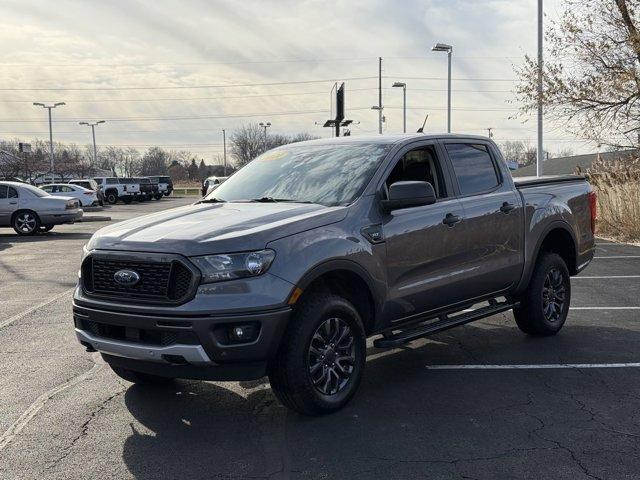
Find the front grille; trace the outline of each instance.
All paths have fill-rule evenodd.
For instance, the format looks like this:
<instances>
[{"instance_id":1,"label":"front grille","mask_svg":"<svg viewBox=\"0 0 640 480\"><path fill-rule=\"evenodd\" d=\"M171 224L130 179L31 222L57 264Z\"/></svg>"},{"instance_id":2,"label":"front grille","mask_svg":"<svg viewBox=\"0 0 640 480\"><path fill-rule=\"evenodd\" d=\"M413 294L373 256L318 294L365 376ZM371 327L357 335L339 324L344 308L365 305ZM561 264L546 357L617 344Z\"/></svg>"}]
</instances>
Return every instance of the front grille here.
<instances>
[{"instance_id":1,"label":"front grille","mask_svg":"<svg viewBox=\"0 0 640 480\"><path fill-rule=\"evenodd\" d=\"M141 261L133 259L113 259L101 257L89 256L83 264L83 283L86 293L98 296L120 297L143 300L177 302L185 299L192 289L194 282L194 273L179 260L163 261ZM114 274L121 270L131 270L137 273L141 279L134 285L126 286L115 281Z\"/></svg>"},{"instance_id":2,"label":"front grille","mask_svg":"<svg viewBox=\"0 0 640 480\"><path fill-rule=\"evenodd\" d=\"M198 338L194 332L190 331L169 331L154 329L148 329L100 323L84 319L76 318L75 323L76 328L86 331L97 337L148 345L161 346L169 346L175 344L199 344Z\"/></svg>"}]
</instances>

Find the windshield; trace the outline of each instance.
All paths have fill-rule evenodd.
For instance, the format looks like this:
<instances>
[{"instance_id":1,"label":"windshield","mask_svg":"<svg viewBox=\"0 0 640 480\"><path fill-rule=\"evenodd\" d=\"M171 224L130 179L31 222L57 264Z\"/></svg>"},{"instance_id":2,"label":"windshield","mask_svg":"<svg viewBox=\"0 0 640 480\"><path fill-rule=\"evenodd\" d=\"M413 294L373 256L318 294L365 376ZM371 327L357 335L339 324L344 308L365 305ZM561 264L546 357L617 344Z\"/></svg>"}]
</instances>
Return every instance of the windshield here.
<instances>
[{"instance_id":1,"label":"windshield","mask_svg":"<svg viewBox=\"0 0 640 480\"><path fill-rule=\"evenodd\" d=\"M360 194L390 148L390 145L370 145L345 144L341 145L290 145L269 151L258 157L232 176L207 196L221 201L260 200L312 202L329 206L349 204Z\"/></svg>"}]
</instances>

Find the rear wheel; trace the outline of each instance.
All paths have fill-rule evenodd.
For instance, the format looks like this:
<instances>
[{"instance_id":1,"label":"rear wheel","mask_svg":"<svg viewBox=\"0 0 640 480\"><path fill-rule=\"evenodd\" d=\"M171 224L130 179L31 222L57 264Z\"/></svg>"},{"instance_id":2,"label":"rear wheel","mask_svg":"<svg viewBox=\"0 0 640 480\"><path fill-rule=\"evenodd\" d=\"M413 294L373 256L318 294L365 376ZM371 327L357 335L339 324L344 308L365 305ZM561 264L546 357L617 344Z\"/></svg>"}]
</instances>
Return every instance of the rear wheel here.
<instances>
[{"instance_id":1,"label":"rear wheel","mask_svg":"<svg viewBox=\"0 0 640 480\"><path fill-rule=\"evenodd\" d=\"M107 191L105 195L105 200L106 198L107 203L112 204L112 205L117 203L118 199L118 195L116 191Z\"/></svg>"},{"instance_id":2,"label":"rear wheel","mask_svg":"<svg viewBox=\"0 0 640 480\"><path fill-rule=\"evenodd\" d=\"M129 382L137 384L156 385L161 385L171 383L174 379L170 377L166 377L148 374L110 365L110 367L116 375Z\"/></svg>"},{"instance_id":3,"label":"rear wheel","mask_svg":"<svg viewBox=\"0 0 640 480\"><path fill-rule=\"evenodd\" d=\"M12 225L17 234L22 235L32 235L39 230L40 224L40 220L38 216L35 212L28 210L20 210L14 215Z\"/></svg>"},{"instance_id":4,"label":"rear wheel","mask_svg":"<svg viewBox=\"0 0 640 480\"><path fill-rule=\"evenodd\" d=\"M520 306L514 309L514 317L519 328L524 332L531 335L544 336L554 335L563 327L569 310L571 293L570 276L568 269L562 257L554 253L545 252L539 256L527 290L520 300Z\"/></svg>"},{"instance_id":5,"label":"rear wheel","mask_svg":"<svg viewBox=\"0 0 640 480\"><path fill-rule=\"evenodd\" d=\"M352 304L345 299L329 293L316 293L303 300L301 305L297 308L286 331L276 358L270 367L269 378L274 393L285 406L305 415L318 415L334 412L346 405L355 393L361 380L365 364L366 338L360 316Z\"/></svg>"},{"instance_id":6,"label":"rear wheel","mask_svg":"<svg viewBox=\"0 0 640 480\"><path fill-rule=\"evenodd\" d=\"M132 200L131 196L126 196L122 198L122 201L126 204L131 204Z\"/></svg>"}]
</instances>

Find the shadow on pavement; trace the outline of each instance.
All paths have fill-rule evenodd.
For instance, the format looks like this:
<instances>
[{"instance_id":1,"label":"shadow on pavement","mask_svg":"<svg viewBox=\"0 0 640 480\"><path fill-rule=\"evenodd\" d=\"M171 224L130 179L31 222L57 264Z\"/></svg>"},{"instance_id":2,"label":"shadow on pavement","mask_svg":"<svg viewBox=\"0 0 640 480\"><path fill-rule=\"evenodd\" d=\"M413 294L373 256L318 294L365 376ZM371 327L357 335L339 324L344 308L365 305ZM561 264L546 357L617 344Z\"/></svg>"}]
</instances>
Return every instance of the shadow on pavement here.
<instances>
[{"instance_id":1,"label":"shadow on pavement","mask_svg":"<svg viewBox=\"0 0 640 480\"><path fill-rule=\"evenodd\" d=\"M344 410L321 418L307 418L284 409L262 381L231 384L179 381L165 390L132 385L124 395L127 408L144 429L131 423L131 433L123 445L123 458L131 474L138 479L171 478L509 478L537 478L585 478L587 471L596 475L613 468L621 477L640 470L640 462L634 453L640 445L640 426L629 421L640 413L638 398L627 393L639 390L640 376L637 369L446 371L426 370L426 364L489 363L586 363L639 360L635 353L640 334L629 330L583 326L569 327L554 338L530 339L506 323L495 327L468 326L453 333L440 334L419 348L396 351L369 359L360 392Z\"/></svg>"}]
</instances>

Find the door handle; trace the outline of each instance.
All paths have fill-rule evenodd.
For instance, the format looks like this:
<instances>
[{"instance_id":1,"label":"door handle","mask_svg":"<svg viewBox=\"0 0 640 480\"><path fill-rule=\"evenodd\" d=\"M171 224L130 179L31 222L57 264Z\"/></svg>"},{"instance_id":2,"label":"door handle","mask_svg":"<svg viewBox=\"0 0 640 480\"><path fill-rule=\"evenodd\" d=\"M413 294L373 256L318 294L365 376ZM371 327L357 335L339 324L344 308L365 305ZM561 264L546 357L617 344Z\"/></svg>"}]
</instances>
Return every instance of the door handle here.
<instances>
[{"instance_id":1,"label":"door handle","mask_svg":"<svg viewBox=\"0 0 640 480\"><path fill-rule=\"evenodd\" d=\"M14 201L10 202L9 203L9 204L14 205L15 205L18 203Z\"/></svg>"},{"instance_id":2,"label":"door handle","mask_svg":"<svg viewBox=\"0 0 640 480\"><path fill-rule=\"evenodd\" d=\"M510 203L506 202L504 202L500 208L500 211L503 213L507 214L509 213L516 208L516 206Z\"/></svg>"},{"instance_id":3,"label":"door handle","mask_svg":"<svg viewBox=\"0 0 640 480\"><path fill-rule=\"evenodd\" d=\"M451 213L447 213L444 219L443 220L443 224L444 224L450 227L454 226L457 223L461 221L461 217L457 215L455 215Z\"/></svg>"}]
</instances>

